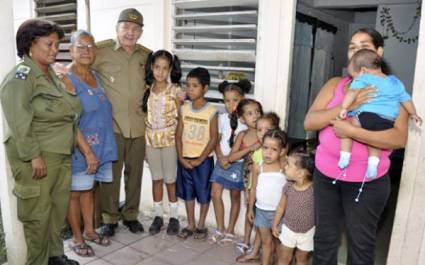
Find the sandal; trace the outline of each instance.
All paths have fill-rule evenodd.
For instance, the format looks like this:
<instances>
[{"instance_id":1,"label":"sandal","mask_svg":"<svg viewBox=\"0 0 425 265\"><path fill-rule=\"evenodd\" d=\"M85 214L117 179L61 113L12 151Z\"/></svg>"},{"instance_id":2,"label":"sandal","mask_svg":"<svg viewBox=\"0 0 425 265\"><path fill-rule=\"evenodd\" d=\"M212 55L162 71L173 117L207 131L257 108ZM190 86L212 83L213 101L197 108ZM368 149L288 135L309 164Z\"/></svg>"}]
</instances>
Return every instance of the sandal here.
<instances>
[{"instance_id":1,"label":"sandal","mask_svg":"<svg viewBox=\"0 0 425 265\"><path fill-rule=\"evenodd\" d=\"M215 230L212 234L208 240L208 243L213 244L220 242L224 237L224 234L217 230Z\"/></svg>"},{"instance_id":2,"label":"sandal","mask_svg":"<svg viewBox=\"0 0 425 265\"><path fill-rule=\"evenodd\" d=\"M236 258L236 262L239 263L247 263L258 262L260 261L260 257L258 256L254 257L250 257L249 258L250 254L245 254L241 255Z\"/></svg>"},{"instance_id":3,"label":"sandal","mask_svg":"<svg viewBox=\"0 0 425 265\"><path fill-rule=\"evenodd\" d=\"M88 237L85 233L84 236L83 236L86 241L89 241L101 246L107 247L108 246L111 244L109 237L100 235L101 234L95 233L95 237L92 238Z\"/></svg>"},{"instance_id":4,"label":"sandal","mask_svg":"<svg viewBox=\"0 0 425 265\"><path fill-rule=\"evenodd\" d=\"M230 244L234 243L236 238L234 234L226 233L225 233L223 238L218 242L223 245Z\"/></svg>"},{"instance_id":5,"label":"sandal","mask_svg":"<svg viewBox=\"0 0 425 265\"><path fill-rule=\"evenodd\" d=\"M195 230L194 239L201 240L203 240L207 238L208 234L208 229L206 228L198 228Z\"/></svg>"},{"instance_id":6,"label":"sandal","mask_svg":"<svg viewBox=\"0 0 425 265\"><path fill-rule=\"evenodd\" d=\"M91 246L85 243L85 242L80 244L76 243L75 242L71 240L71 241L69 244L70 249L76 254L82 257L91 257L95 255L93 250Z\"/></svg>"},{"instance_id":7,"label":"sandal","mask_svg":"<svg viewBox=\"0 0 425 265\"><path fill-rule=\"evenodd\" d=\"M177 236L181 239L186 240L186 239L194 234L194 231L189 229L190 228L183 228L178 234Z\"/></svg>"},{"instance_id":8,"label":"sandal","mask_svg":"<svg viewBox=\"0 0 425 265\"><path fill-rule=\"evenodd\" d=\"M248 254L247 253L250 248L250 246L244 243L240 242L241 243L238 243L237 242L236 247L240 253L244 254Z\"/></svg>"}]
</instances>

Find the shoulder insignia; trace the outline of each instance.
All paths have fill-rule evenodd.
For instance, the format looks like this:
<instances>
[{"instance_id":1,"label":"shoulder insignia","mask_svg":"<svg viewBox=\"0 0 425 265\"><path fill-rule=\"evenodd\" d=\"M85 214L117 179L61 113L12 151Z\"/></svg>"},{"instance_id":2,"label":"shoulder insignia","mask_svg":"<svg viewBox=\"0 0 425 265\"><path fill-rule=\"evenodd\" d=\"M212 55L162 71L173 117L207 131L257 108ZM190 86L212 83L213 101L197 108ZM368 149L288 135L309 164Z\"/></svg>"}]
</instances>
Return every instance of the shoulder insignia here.
<instances>
[{"instance_id":1,"label":"shoulder insignia","mask_svg":"<svg viewBox=\"0 0 425 265\"><path fill-rule=\"evenodd\" d=\"M107 47L115 45L115 41L112 39L106 39L108 40L104 40L96 43L97 48L100 48Z\"/></svg>"},{"instance_id":2,"label":"shoulder insignia","mask_svg":"<svg viewBox=\"0 0 425 265\"><path fill-rule=\"evenodd\" d=\"M137 45L143 52L148 54L152 52L152 50L142 45L138 44Z\"/></svg>"},{"instance_id":3,"label":"shoulder insignia","mask_svg":"<svg viewBox=\"0 0 425 265\"><path fill-rule=\"evenodd\" d=\"M22 65L22 64L17 67L15 75L15 79L24 80L26 80L31 70L31 68L25 65Z\"/></svg>"}]
</instances>

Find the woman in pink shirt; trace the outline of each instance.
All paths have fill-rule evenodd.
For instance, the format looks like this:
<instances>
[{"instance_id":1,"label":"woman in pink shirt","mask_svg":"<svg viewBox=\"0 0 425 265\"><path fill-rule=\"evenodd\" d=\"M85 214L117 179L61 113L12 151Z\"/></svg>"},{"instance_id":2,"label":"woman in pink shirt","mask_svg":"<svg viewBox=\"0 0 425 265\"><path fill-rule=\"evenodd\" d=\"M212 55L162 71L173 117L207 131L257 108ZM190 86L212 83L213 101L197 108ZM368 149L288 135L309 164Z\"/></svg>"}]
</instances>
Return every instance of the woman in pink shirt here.
<instances>
[{"instance_id":1,"label":"woman in pink shirt","mask_svg":"<svg viewBox=\"0 0 425 265\"><path fill-rule=\"evenodd\" d=\"M316 169L314 177L316 228L313 261L314 265L336 265L341 235L341 229L344 223L346 229L348 245L348 256L347 264L374 264L374 256L377 224L390 193L390 180L388 174L390 163L389 157L390 151L382 151L377 178L372 180L365 178L368 157L367 144L385 150L390 150L404 147L407 139L408 114L402 107L392 129L381 131L368 131L360 127L355 127L346 121L336 119L341 108L341 104L351 81L351 77L336 77L329 80L321 89L306 116L304 123L305 129L309 131L319 131L319 144L316 155ZM374 29L365 28L357 30L352 36L349 44L348 59L357 51L361 49L370 49L382 56L384 43L382 36ZM340 146L340 137L346 137L354 139L350 166L343 170L339 169L338 165ZM371 86L362 90L350 110L367 101L374 90Z\"/></svg>"}]
</instances>

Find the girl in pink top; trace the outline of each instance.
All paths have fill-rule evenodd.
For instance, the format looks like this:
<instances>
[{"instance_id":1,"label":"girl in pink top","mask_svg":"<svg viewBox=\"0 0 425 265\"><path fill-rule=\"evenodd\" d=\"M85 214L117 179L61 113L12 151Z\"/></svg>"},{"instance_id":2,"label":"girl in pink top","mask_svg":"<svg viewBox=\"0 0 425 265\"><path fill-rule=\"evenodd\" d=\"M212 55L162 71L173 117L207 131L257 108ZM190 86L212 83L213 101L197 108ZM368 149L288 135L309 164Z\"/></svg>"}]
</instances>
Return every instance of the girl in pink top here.
<instances>
[{"instance_id":1,"label":"girl in pink top","mask_svg":"<svg viewBox=\"0 0 425 265\"><path fill-rule=\"evenodd\" d=\"M305 129L311 131L320 131L319 136L320 143L316 153L316 169L314 176L316 232L314 239L314 245L313 264L318 265L336 265L338 249L341 235L341 227L344 222L347 234L348 256L347 264L373 264L376 238L377 223L387 201L390 191L390 181L387 173L390 165L389 151L382 152L376 180L368 180L364 178L368 159L367 144L385 150L390 150L404 147L407 139L407 127L408 117L406 112L402 107L392 129L381 131L368 131L359 127L355 127L346 121L336 119L341 109L341 104L350 83L350 78L335 77L331 79L324 85L307 113L304 123ZM349 60L355 52L361 49L371 49L381 56L383 55L383 38L375 29L360 29L354 33L349 44L348 56ZM344 174L338 167L340 144L339 137L347 137L354 140L352 150L352 159ZM374 89L370 87L362 90L349 110L354 109L361 104L367 101Z\"/></svg>"}]
</instances>

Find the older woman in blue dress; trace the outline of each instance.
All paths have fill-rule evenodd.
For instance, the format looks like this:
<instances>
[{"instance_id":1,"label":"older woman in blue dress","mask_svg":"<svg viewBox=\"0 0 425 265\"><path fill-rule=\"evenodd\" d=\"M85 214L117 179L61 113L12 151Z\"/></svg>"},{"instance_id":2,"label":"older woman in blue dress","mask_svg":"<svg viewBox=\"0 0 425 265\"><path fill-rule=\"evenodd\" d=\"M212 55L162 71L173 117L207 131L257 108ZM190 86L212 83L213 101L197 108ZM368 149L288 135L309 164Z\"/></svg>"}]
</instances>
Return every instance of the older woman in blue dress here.
<instances>
[{"instance_id":1,"label":"older woman in blue dress","mask_svg":"<svg viewBox=\"0 0 425 265\"><path fill-rule=\"evenodd\" d=\"M109 238L102 236L95 232L93 224L94 207L93 200L93 190L95 182L112 182L112 161L117 160L117 149L112 126L112 107L104 91L97 73L92 70L91 66L95 59L96 48L93 36L86 31L80 30L72 34L70 52L73 62L68 72L63 79L68 86L73 86L80 100L83 111L81 116L77 138L77 148L72 156L72 175L71 194L68 212L68 218L73 234L73 238L70 243L70 248L77 254L81 256L94 256L94 251L85 241L89 241L105 247L110 244ZM84 221L84 234L80 229L81 213Z\"/></svg>"}]
</instances>

